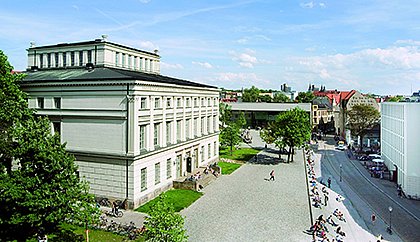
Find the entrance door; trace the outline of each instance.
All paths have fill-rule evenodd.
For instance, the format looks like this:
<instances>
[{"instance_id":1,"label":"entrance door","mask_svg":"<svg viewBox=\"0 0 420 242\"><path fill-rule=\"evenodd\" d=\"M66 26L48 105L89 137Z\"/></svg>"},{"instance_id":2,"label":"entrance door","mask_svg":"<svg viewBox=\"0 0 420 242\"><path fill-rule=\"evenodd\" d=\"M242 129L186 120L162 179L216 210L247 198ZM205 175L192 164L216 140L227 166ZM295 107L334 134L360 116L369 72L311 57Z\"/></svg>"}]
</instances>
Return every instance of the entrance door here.
<instances>
[{"instance_id":1,"label":"entrance door","mask_svg":"<svg viewBox=\"0 0 420 242\"><path fill-rule=\"evenodd\" d=\"M182 175L182 155L177 155L176 158L176 178L181 177Z\"/></svg>"},{"instance_id":2,"label":"entrance door","mask_svg":"<svg viewBox=\"0 0 420 242\"><path fill-rule=\"evenodd\" d=\"M187 152L186 155L187 158L185 159L187 160L186 169L188 173L191 173L192 169L192 160L191 153L189 152Z\"/></svg>"}]
</instances>

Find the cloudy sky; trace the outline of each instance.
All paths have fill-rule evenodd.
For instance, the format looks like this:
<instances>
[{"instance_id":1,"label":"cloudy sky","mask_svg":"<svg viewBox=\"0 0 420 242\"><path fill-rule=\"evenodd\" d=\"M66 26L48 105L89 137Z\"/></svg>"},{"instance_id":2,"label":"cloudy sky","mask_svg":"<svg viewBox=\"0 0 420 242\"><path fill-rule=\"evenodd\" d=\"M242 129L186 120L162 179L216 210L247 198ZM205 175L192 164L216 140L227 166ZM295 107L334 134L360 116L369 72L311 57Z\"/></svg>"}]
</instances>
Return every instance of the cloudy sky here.
<instances>
[{"instance_id":1,"label":"cloudy sky","mask_svg":"<svg viewBox=\"0 0 420 242\"><path fill-rule=\"evenodd\" d=\"M0 49L6 53L16 70L25 70L27 63L26 50L32 40L39 46L59 43L92 40L106 33L110 41L150 51L159 49L161 57L161 72L165 75L223 87L237 89L254 85L260 88L278 89L283 82L299 91L306 90L309 84L324 85L329 89L349 90L354 89L367 93L386 94L406 94L420 89L420 3L416 0L348 0L344 1L334 0L311 1L289 0L122 0L88 0L45 1L3 0L0 10Z\"/></svg>"}]
</instances>

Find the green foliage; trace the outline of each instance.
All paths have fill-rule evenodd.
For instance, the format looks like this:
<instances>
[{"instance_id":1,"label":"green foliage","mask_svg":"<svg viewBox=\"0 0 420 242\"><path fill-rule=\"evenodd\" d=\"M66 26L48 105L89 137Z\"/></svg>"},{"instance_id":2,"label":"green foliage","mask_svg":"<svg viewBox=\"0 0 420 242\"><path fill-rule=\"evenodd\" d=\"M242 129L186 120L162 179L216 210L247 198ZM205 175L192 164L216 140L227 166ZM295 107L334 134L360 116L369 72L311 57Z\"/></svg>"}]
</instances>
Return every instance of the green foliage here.
<instances>
[{"instance_id":1,"label":"green foliage","mask_svg":"<svg viewBox=\"0 0 420 242\"><path fill-rule=\"evenodd\" d=\"M386 101L389 102L400 102L405 99L404 98L403 96L402 96L394 96L390 98Z\"/></svg>"},{"instance_id":2,"label":"green foliage","mask_svg":"<svg viewBox=\"0 0 420 242\"><path fill-rule=\"evenodd\" d=\"M230 123L225 127L223 127L220 133L219 138L219 139L221 146L230 147L231 152L233 152L234 147L240 143L242 139L241 140L240 134L240 130L237 124L235 123Z\"/></svg>"},{"instance_id":3,"label":"green foliage","mask_svg":"<svg viewBox=\"0 0 420 242\"><path fill-rule=\"evenodd\" d=\"M245 102L257 102L258 99L259 101L260 95L259 97L260 90L254 86L253 86L249 89L244 89L242 96L242 101Z\"/></svg>"},{"instance_id":4,"label":"green foliage","mask_svg":"<svg viewBox=\"0 0 420 242\"><path fill-rule=\"evenodd\" d=\"M268 103L272 102L272 100L271 96L267 95L263 95L259 96L258 100L261 102L265 102Z\"/></svg>"},{"instance_id":5,"label":"green foliage","mask_svg":"<svg viewBox=\"0 0 420 242\"><path fill-rule=\"evenodd\" d=\"M294 108L278 115L275 121L268 124L268 126L261 131L261 137L265 142L270 144L274 143L278 148L289 147L288 162L290 161L290 155L293 162L293 151L295 147L300 147L306 143L310 139L311 127L308 113L303 110L299 108Z\"/></svg>"},{"instance_id":6,"label":"green foliage","mask_svg":"<svg viewBox=\"0 0 420 242\"><path fill-rule=\"evenodd\" d=\"M221 168L222 170L222 174L224 175L228 175L232 173L241 166L241 164L226 162L218 162L218 164Z\"/></svg>"},{"instance_id":7,"label":"green foliage","mask_svg":"<svg viewBox=\"0 0 420 242\"><path fill-rule=\"evenodd\" d=\"M219 112L220 114L219 119L221 123L222 127L224 126L231 121L232 117L232 115L231 106L225 103L220 103L219 106Z\"/></svg>"},{"instance_id":8,"label":"green foliage","mask_svg":"<svg viewBox=\"0 0 420 242\"><path fill-rule=\"evenodd\" d=\"M241 129L245 128L247 124L244 113L242 112L240 112L238 119L236 121L237 126Z\"/></svg>"},{"instance_id":9,"label":"green foliage","mask_svg":"<svg viewBox=\"0 0 420 242\"><path fill-rule=\"evenodd\" d=\"M348 119L347 120L347 125L353 135L357 136L361 136L361 140L365 134L367 130L371 129L374 125L379 123L380 115L379 111L373 107L369 105L362 104L360 105L355 105L349 110L347 112Z\"/></svg>"},{"instance_id":10,"label":"green foliage","mask_svg":"<svg viewBox=\"0 0 420 242\"><path fill-rule=\"evenodd\" d=\"M290 98L284 94L282 93L276 93L274 96L273 100L272 101L272 102L277 103L283 103L290 102Z\"/></svg>"},{"instance_id":11,"label":"green foliage","mask_svg":"<svg viewBox=\"0 0 420 242\"><path fill-rule=\"evenodd\" d=\"M296 101L299 103L311 103L312 101L315 97L313 93L308 91L309 92L299 92L297 98L296 96Z\"/></svg>"},{"instance_id":12,"label":"green foliage","mask_svg":"<svg viewBox=\"0 0 420 242\"><path fill-rule=\"evenodd\" d=\"M229 149L221 149L219 150L219 154L220 158L224 158L232 160L241 161L248 161L254 157L254 156L260 152L260 150L258 150L251 148L241 148L239 149L234 149L232 153L231 153Z\"/></svg>"},{"instance_id":13,"label":"green foliage","mask_svg":"<svg viewBox=\"0 0 420 242\"><path fill-rule=\"evenodd\" d=\"M185 208L189 206L203 195L202 193L190 190L174 189L167 191L161 195L159 196L164 196L165 202L166 202L172 206L173 206L175 212L178 212ZM143 205L136 209L136 211L140 212L147 213L149 214L151 210L154 205L160 199L156 198L152 200Z\"/></svg>"},{"instance_id":14,"label":"green foliage","mask_svg":"<svg viewBox=\"0 0 420 242\"><path fill-rule=\"evenodd\" d=\"M184 218L179 214L175 212L171 205L165 202L165 196L161 195L153 205L150 211L149 215L146 219L145 224L146 229L145 236L146 241L157 241L161 242L172 241L187 241L188 237L184 228Z\"/></svg>"},{"instance_id":15,"label":"green foliage","mask_svg":"<svg viewBox=\"0 0 420 242\"><path fill-rule=\"evenodd\" d=\"M47 233L56 230L58 225L67 219L84 223L93 221L98 213L92 196L88 194L88 187L86 183L80 181L76 174L77 168L74 162L74 157L65 151L65 145L61 144L58 135L52 135L49 121L45 118L35 117L25 101L25 95L19 90L18 81L24 76L12 74L10 65L0 52L0 75L1 80L0 99L5 105L0 105L0 121L1 131L0 152L1 166L0 179L2 212L0 214L0 237L7 240L24 240L32 237L41 229ZM10 169L12 161L16 162L15 169Z\"/></svg>"}]
</instances>

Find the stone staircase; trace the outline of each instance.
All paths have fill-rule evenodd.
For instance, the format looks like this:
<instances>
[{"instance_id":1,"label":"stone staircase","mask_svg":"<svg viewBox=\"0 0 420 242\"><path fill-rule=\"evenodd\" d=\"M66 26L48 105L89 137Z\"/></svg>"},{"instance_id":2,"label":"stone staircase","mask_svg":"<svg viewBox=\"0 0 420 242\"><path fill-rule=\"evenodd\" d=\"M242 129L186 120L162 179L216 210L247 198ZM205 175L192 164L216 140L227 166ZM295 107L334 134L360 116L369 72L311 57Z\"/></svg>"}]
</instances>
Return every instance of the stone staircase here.
<instances>
[{"instance_id":1,"label":"stone staircase","mask_svg":"<svg viewBox=\"0 0 420 242\"><path fill-rule=\"evenodd\" d=\"M205 174L204 173L205 167L200 167L196 169L191 173L187 173L187 176L181 177L173 181L173 188L178 189L192 190L199 191L208 185L217 178L216 176L211 173ZM196 173L199 171L201 175L201 178L197 180L192 181L188 179L191 175ZM221 169L220 167L214 168L215 167L212 168L218 172L218 174L221 174Z\"/></svg>"}]
</instances>

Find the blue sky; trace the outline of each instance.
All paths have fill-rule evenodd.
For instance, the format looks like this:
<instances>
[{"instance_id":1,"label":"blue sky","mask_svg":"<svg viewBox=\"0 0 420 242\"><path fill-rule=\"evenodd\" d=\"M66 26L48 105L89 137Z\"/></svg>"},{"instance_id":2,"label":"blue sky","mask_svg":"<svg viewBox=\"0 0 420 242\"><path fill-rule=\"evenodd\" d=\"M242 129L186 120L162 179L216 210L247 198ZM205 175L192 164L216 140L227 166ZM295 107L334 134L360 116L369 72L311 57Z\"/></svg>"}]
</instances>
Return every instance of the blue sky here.
<instances>
[{"instance_id":1,"label":"blue sky","mask_svg":"<svg viewBox=\"0 0 420 242\"><path fill-rule=\"evenodd\" d=\"M26 50L32 40L39 46L58 43L92 40L106 33L110 41L150 51L160 49L162 74L221 87L239 89L254 85L260 88L278 89L283 82L299 91L306 90L309 84L324 85L329 89L349 90L354 89L367 93L386 94L406 94L420 89L420 3L415 0L396 1L386 0L325 0L321 1L277 0L202 0L141 0L103 1L93 0L41 1L3 0L0 12L0 49L6 53L16 70L25 70L27 63Z\"/></svg>"}]
</instances>

